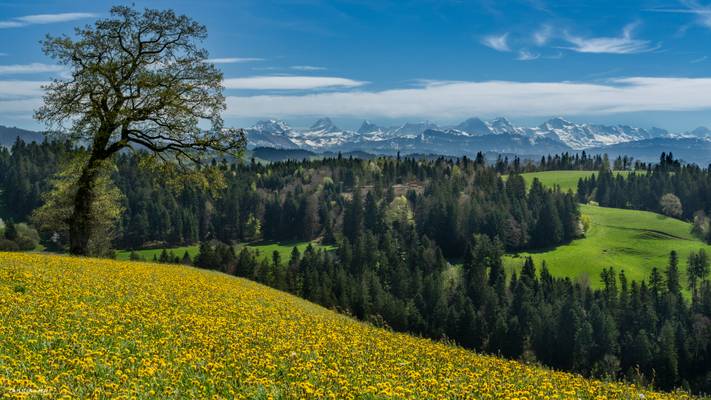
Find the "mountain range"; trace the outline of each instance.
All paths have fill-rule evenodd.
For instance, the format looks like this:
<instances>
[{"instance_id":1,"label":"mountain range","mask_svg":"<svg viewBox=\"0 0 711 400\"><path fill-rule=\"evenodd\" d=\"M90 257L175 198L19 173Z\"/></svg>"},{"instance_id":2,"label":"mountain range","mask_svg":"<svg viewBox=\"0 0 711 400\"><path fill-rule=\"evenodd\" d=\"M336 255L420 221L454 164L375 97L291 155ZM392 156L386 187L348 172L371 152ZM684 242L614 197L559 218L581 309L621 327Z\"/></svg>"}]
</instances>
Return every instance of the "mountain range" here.
<instances>
[{"instance_id":1,"label":"mountain range","mask_svg":"<svg viewBox=\"0 0 711 400\"><path fill-rule=\"evenodd\" d=\"M505 118L498 118L488 121L472 117L454 126L440 126L430 121L405 123L394 127L383 127L366 120L355 130L340 129L328 118L321 118L308 128L296 129L281 121L261 121L246 130L249 147L268 147L280 149L302 149L316 152L361 151L377 154L411 153L453 155L471 155L479 151L534 156L570 151L586 150L593 153L608 152L612 155L623 149L633 156L640 152L640 159L650 159L650 152L673 151L676 147L687 156L690 162L705 163L711 161L711 129L700 127L688 132L675 133L659 128L646 129L624 125L611 125L575 123L557 116L535 127L516 126ZM654 154L655 160L660 154Z\"/></svg>"},{"instance_id":2,"label":"mountain range","mask_svg":"<svg viewBox=\"0 0 711 400\"><path fill-rule=\"evenodd\" d=\"M470 118L458 124L449 126L439 126L431 121L409 122L393 127L384 127L365 120L356 131L337 127L330 118L321 118L307 128L293 128L283 121L271 120L260 121L245 130L249 149L262 148L305 151L313 153L385 154L424 154L454 156L473 155L478 152L516 155L532 158L550 154L585 150L590 154L628 155L644 161L656 161L662 151L673 152L676 157L685 161L705 165L711 162L711 128L699 127L690 131L673 133L659 128L646 129L624 125L611 125L575 123L558 116L534 127L516 126L504 117L487 121L477 118ZM26 142L43 140L43 135L37 132L0 125L0 146L11 146L18 136Z\"/></svg>"}]
</instances>

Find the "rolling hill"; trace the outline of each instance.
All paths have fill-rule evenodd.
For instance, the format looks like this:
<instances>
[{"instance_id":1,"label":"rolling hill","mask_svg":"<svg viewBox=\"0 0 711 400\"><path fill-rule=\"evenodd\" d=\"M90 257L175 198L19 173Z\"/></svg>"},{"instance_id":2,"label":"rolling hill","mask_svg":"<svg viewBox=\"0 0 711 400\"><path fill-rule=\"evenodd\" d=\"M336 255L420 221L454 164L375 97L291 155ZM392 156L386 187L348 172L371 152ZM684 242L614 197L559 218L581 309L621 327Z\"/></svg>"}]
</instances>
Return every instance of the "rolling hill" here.
<instances>
[{"instance_id":1,"label":"rolling hill","mask_svg":"<svg viewBox=\"0 0 711 400\"><path fill-rule=\"evenodd\" d=\"M626 398L665 399L690 397L684 393L666 394L648 392L629 385L603 382L478 354L457 347L392 332L358 322L295 297L249 281L191 267L14 253L0 253L0 364L0 397L24 396L82 398L370 398Z\"/></svg>"},{"instance_id":2,"label":"rolling hill","mask_svg":"<svg viewBox=\"0 0 711 400\"><path fill-rule=\"evenodd\" d=\"M580 205L581 214L591 217L591 226L585 237L550 250L537 252L525 252L506 256L505 261L508 269L520 268L523 258L530 255L539 266L544 259L553 276L565 276L576 279L582 276L589 278L592 287L600 287L599 275L603 268L613 267L617 270L624 269L628 278L636 280L646 279L652 267L656 266L662 270L666 267L670 251L675 249L680 255L680 269L685 273L687 256L691 252L704 248L707 252L711 252L711 246L707 245L691 234L691 225L686 222L651 212L600 207L591 205ZM591 175L591 171L549 171L545 172L523 174L528 184L535 176L546 186L560 185L563 190L570 188L574 190L578 177Z\"/></svg>"}]
</instances>

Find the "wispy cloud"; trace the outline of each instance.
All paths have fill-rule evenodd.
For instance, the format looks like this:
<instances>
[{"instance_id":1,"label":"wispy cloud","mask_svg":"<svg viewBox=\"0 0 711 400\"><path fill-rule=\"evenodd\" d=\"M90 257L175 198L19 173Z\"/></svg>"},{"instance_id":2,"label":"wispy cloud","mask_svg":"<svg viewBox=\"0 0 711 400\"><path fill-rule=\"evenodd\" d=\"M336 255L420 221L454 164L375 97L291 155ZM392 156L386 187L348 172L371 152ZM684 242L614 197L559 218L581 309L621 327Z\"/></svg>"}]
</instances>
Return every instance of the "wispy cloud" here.
<instances>
[{"instance_id":1,"label":"wispy cloud","mask_svg":"<svg viewBox=\"0 0 711 400\"><path fill-rule=\"evenodd\" d=\"M647 9L646 11L654 12L677 13L692 14L696 16L696 22L697 24L711 29L711 5L703 5L694 0L682 0L681 3L686 8L659 8Z\"/></svg>"},{"instance_id":2,"label":"wispy cloud","mask_svg":"<svg viewBox=\"0 0 711 400\"><path fill-rule=\"evenodd\" d=\"M354 91L328 92L304 95L279 95L229 96L226 115L237 117L257 117L276 114L281 117L324 115L363 117L361 116L436 118L459 118L473 115L492 116L504 114L513 116L580 115L603 114L649 111L686 111L711 109L711 78L685 78L633 77L613 79L600 83L566 82L533 82L499 81L430 83L420 87L379 91Z\"/></svg>"},{"instance_id":3,"label":"wispy cloud","mask_svg":"<svg viewBox=\"0 0 711 400\"><path fill-rule=\"evenodd\" d=\"M505 33L500 35L489 35L482 38L481 41L482 44L488 47L501 52L507 52L511 51L508 42L508 37L509 33Z\"/></svg>"},{"instance_id":4,"label":"wispy cloud","mask_svg":"<svg viewBox=\"0 0 711 400\"><path fill-rule=\"evenodd\" d=\"M660 46L653 46L650 41L633 38L633 33L638 24L635 23L625 26L621 36L617 37L597 37L587 38L566 33L563 38L573 46L564 48L581 53L597 53L620 54L631 54L647 52L655 50Z\"/></svg>"},{"instance_id":5,"label":"wispy cloud","mask_svg":"<svg viewBox=\"0 0 711 400\"><path fill-rule=\"evenodd\" d=\"M42 86L48 83L44 81L9 80L0 80L0 100L14 99L36 97L40 97L43 93Z\"/></svg>"},{"instance_id":6,"label":"wispy cloud","mask_svg":"<svg viewBox=\"0 0 711 400\"><path fill-rule=\"evenodd\" d=\"M228 64L243 63L263 61L263 58L247 57L226 57L222 58L210 58L203 61L207 63L218 64Z\"/></svg>"},{"instance_id":7,"label":"wispy cloud","mask_svg":"<svg viewBox=\"0 0 711 400\"><path fill-rule=\"evenodd\" d=\"M313 71L326 70L326 68L324 67L305 65L295 65L290 67L290 69L302 71Z\"/></svg>"},{"instance_id":8,"label":"wispy cloud","mask_svg":"<svg viewBox=\"0 0 711 400\"><path fill-rule=\"evenodd\" d=\"M551 38L553 34L553 30L552 26L548 25L543 25L542 27L533 33L532 38L533 42L538 46L542 46L548 43Z\"/></svg>"},{"instance_id":9,"label":"wispy cloud","mask_svg":"<svg viewBox=\"0 0 711 400\"><path fill-rule=\"evenodd\" d=\"M0 65L0 75L19 74L49 73L58 73L64 71L64 67L58 65L38 63L32 63L30 64Z\"/></svg>"},{"instance_id":10,"label":"wispy cloud","mask_svg":"<svg viewBox=\"0 0 711 400\"><path fill-rule=\"evenodd\" d=\"M695 63L699 63L707 60L708 58L708 56L704 56L697 58L690 61L690 63L695 64Z\"/></svg>"},{"instance_id":11,"label":"wispy cloud","mask_svg":"<svg viewBox=\"0 0 711 400\"><path fill-rule=\"evenodd\" d=\"M82 19L96 17L98 14L90 13L59 13L55 14L42 14L30 15L13 18L8 20L0 21L0 29L5 28L14 28L32 25L47 24L72 21Z\"/></svg>"},{"instance_id":12,"label":"wispy cloud","mask_svg":"<svg viewBox=\"0 0 711 400\"><path fill-rule=\"evenodd\" d=\"M523 49L518 51L518 53L517 60L522 61L529 61L538 59L540 56L540 54L531 52L525 49Z\"/></svg>"},{"instance_id":13,"label":"wispy cloud","mask_svg":"<svg viewBox=\"0 0 711 400\"><path fill-rule=\"evenodd\" d=\"M266 90L304 90L341 87L342 88L349 88L361 86L367 83L367 82L337 77L299 76L251 76L253 77L235 78L224 79L223 84L226 89Z\"/></svg>"}]
</instances>

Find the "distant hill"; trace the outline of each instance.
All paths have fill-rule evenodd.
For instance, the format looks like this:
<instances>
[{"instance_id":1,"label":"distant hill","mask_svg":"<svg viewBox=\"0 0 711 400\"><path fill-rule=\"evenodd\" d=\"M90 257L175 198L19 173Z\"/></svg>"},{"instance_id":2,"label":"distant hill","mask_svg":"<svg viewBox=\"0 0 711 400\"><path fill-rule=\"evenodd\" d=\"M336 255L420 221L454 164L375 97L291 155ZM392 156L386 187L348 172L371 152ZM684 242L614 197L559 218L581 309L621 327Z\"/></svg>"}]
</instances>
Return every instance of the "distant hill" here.
<instances>
[{"instance_id":1,"label":"distant hill","mask_svg":"<svg viewBox=\"0 0 711 400\"><path fill-rule=\"evenodd\" d=\"M14 127L9 127L0 125L0 146L5 146L10 147L16 140L18 136L24 141L28 143L33 141L40 142L44 140L44 135L38 132L26 130Z\"/></svg>"}]
</instances>

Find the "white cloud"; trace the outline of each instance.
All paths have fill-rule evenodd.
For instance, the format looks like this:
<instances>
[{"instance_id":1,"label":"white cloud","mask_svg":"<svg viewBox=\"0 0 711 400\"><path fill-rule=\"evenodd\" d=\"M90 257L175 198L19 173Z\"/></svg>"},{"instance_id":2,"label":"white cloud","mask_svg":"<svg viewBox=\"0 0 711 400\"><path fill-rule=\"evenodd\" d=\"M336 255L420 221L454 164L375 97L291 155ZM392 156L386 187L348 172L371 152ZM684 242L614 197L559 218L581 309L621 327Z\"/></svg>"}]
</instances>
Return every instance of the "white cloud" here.
<instances>
[{"instance_id":1,"label":"white cloud","mask_svg":"<svg viewBox=\"0 0 711 400\"><path fill-rule=\"evenodd\" d=\"M41 97L43 93L42 86L47 84L50 82L42 81L5 80L0 80L0 99L12 99L34 97Z\"/></svg>"},{"instance_id":2,"label":"white cloud","mask_svg":"<svg viewBox=\"0 0 711 400\"><path fill-rule=\"evenodd\" d=\"M0 75L15 74L31 74L36 73L61 72L65 70L65 68L59 65L46 64L40 63L32 63L30 64L0 65Z\"/></svg>"},{"instance_id":3,"label":"white cloud","mask_svg":"<svg viewBox=\"0 0 711 400\"><path fill-rule=\"evenodd\" d=\"M481 41L482 44L488 47L501 52L507 52L511 50L508 44L508 33L505 33L501 35L491 35L483 37Z\"/></svg>"},{"instance_id":4,"label":"white cloud","mask_svg":"<svg viewBox=\"0 0 711 400\"><path fill-rule=\"evenodd\" d=\"M303 76L252 76L254 77L236 78L230 78L223 81L224 87L228 89L270 90L300 90L326 88L343 87L349 88L361 86L367 83L367 82L353 80L345 78L333 77Z\"/></svg>"},{"instance_id":5,"label":"white cloud","mask_svg":"<svg viewBox=\"0 0 711 400\"><path fill-rule=\"evenodd\" d=\"M538 59L540 56L540 54L531 52L527 50L523 49L518 52L517 60L524 61L529 61Z\"/></svg>"},{"instance_id":6,"label":"white cloud","mask_svg":"<svg viewBox=\"0 0 711 400\"><path fill-rule=\"evenodd\" d=\"M304 95L279 95L229 96L226 115L234 117L257 117L272 115L283 117L325 115L339 116L400 118L405 117L430 118L459 118L473 115L488 116L505 115L514 116L581 115L652 111L686 111L711 109L711 78L674 78L634 77L615 79L602 83L562 82L528 82L500 81L431 83L419 88L395 89L376 92L359 91L319 93Z\"/></svg>"},{"instance_id":7,"label":"white cloud","mask_svg":"<svg viewBox=\"0 0 711 400\"><path fill-rule=\"evenodd\" d=\"M7 80L0 80L0 116L24 119L31 119L34 111L41 106L43 91L42 86L51 83L46 81Z\"/></svg>"},{"instance_id":8,"label":"white cloud","mask_svg":"<svg viewBox=\"0 0 711 400\"><path fill-rule=\"evenodd\" d=\"M56 23L61 22L65 22L94 17L97 15L96 14L90 13L58 13L56 14L42 14L22 16L0 22L0 29L5 28L13 28L31 25Z\"/></svg>"},{"instance_id":9,"label":"white cloud","mask_svg":"<svg viewBox=\"0 0 711 400\"><path fill-rule=\"evenodd\" d=\"M553 34L553 28L549 25L543 25L540 29L533 33L532 37L533 41L536 45L541 46L545 45L551 38Z\"/></svg>"},{"instance_id":10,"label":"white cloud","mask_svg":"<svg viewBox=\"0 0 711 400\"><path fill-rule=\"evenodd\" d=\"M290 69L304 71L313 71L326 70L326 68L322 67L306 65L294 65L296 66L291 66Z\"/></svg>"},{"instance_id":11,"label":"white cloud","mask_svg":"<svg viewBox=\"0 0 711 400\"><path fill-rule=\"evenodd\" d=\"M263 61L263 58L243 57L226 57L224 58L213 58L204 60L206 63L219 64L224 64L245 63L250 62Z\"/></svg>"},{"instance_id":12,"label":"white cloud","mask_svg":"<svg viewBox=\"0 0 711 400\"><path fill-rule=\"evenodd\" d=\"M697 58L690 61L690 63L694 63L693 64L702 62L707 60L708 58L708 56L704 56Z\"/></svg>"},{"instance_id":13,"label":"white cloud","mask_svg":"<svg viewBox=\"0 0 711 400\"><path fill-rule=\"evenodd\" d=\"M646 52L656 50L659 46L652 46L650 42L645 40L636 39L632 37L633 32L638 24L629 24L623 29L622 36L616 37L602 37L586 38L569 34L564 35L564 39L574 46L565 48L582 53L598 53L621 54L630 54Z\"/></svg>"}]
</instances>

